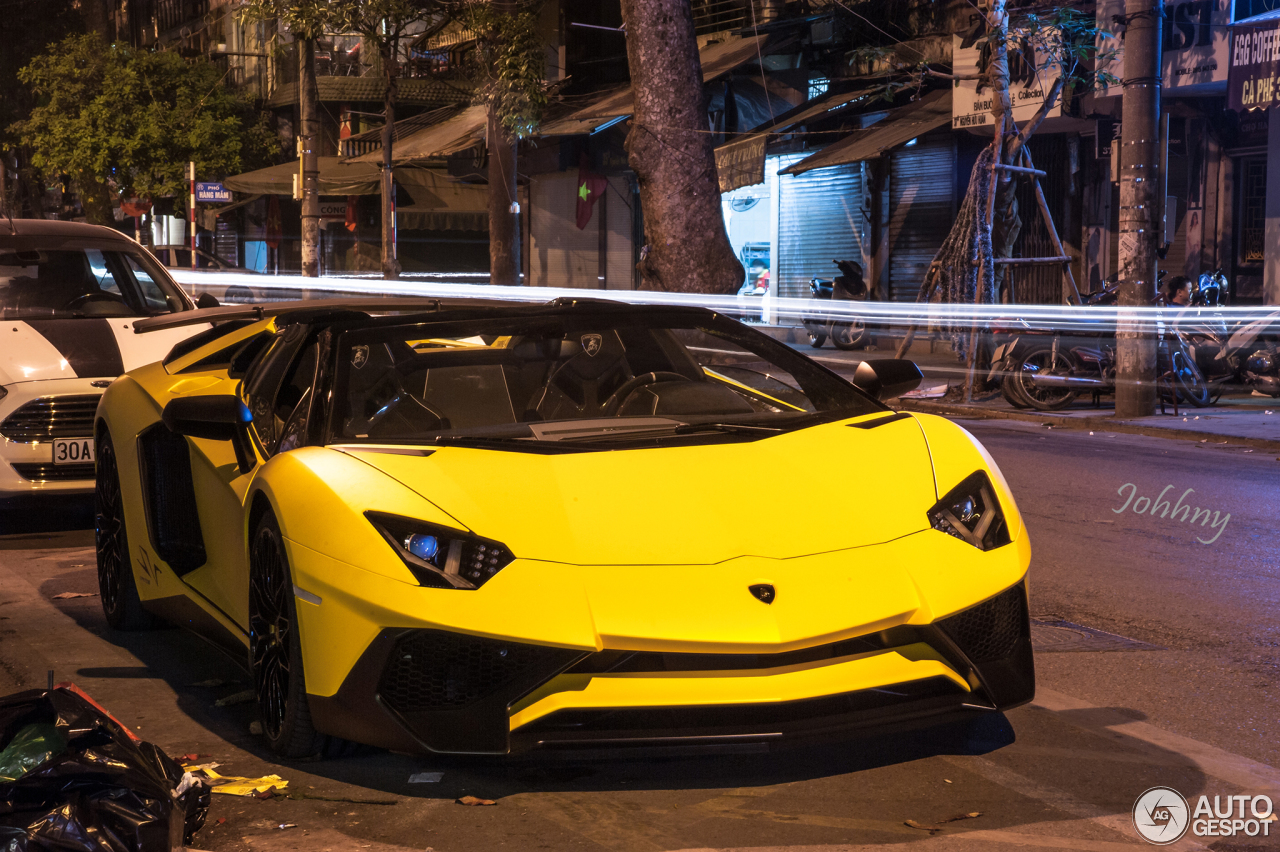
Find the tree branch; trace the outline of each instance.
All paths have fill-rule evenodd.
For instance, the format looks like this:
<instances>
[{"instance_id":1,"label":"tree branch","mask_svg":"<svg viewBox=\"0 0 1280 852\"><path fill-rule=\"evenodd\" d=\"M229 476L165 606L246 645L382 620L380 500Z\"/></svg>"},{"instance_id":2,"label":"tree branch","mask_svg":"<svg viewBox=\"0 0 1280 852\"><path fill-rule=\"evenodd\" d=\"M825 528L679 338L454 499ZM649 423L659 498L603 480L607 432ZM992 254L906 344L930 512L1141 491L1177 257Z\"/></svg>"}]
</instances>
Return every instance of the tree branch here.
<instances>
[{"instance_id":1,"label":"tree branch","mask_svg":"<svg viewBox=\"0 0 1280 852\"><path fill-rule=\"evenodd\" d=\"M1047 116L1048 112L1053 108L1063 87L1064 78L1060 75L1054 81L1041 106L1023 128L1011 146L1009 152L1009 157L1011 162L1016 158L1019 152Z\"/></svg>"},{"instance_id":2,"label":"tree branch","mask_svg":"<svg viewBox=\"0 0 1280 852\"><path fill-rule=\"evenodd\" d=\"M952 80L972 80L977 81L983 79L983 75L979 74L955 74L936 71L930 68L925 68L921 71L926 75L938 78Z\"/></svg>"}]
</instances>

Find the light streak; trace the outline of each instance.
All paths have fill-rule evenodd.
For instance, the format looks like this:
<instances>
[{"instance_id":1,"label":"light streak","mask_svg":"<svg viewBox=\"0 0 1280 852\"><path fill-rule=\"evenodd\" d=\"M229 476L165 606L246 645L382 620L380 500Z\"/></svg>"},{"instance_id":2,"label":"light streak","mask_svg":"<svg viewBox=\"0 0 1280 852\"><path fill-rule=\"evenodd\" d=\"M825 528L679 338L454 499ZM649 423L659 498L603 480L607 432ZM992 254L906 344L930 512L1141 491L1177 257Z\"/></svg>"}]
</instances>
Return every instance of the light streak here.
<instances>
[{"instance_id":1,"label":"light streak","mask_svg":"<svg viewBox=\"0 0 1280 852\"><path fill-rule=\"evenodd\" d=\"M904 330L913 324L923 333L936 326L970 327L975 321L982 327L1008 332L1081 334L1087 336L1114 336L1119 327L1138 333L1162 332L1166 323L1224 322L1232 330L1246 323L1269 317L1280 331L1280 306L1237 306L1194 308L1006 304L988 305L825 300L770 296L767 307L774 318L798 325L802 319L860 320L879 329ZM328 296L417 296L456 299L470 298L538 303L560 298L609 300L642 305L674 305L703 307L743 319L759 318L766 307L763 297L639 291L493 285L462 283L449 279L478 276L463 274L414 279L384 280L379 278L278 276L232 273L198 272L171 270L178 282L198 293L227 287L249 288L257 302Z\"/></svg>"}]
</instances>

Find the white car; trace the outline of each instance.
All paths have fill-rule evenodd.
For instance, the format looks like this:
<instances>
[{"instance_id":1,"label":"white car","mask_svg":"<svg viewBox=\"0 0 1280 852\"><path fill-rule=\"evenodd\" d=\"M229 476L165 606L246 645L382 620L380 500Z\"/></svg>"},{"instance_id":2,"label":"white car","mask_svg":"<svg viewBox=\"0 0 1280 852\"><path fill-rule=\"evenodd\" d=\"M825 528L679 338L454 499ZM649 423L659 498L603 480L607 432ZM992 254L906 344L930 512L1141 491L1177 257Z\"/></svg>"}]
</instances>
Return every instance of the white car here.
<instances>
[{"instance_id":1,"label":"white car","mask_svg":"<svg viewBox=\"0 0 1280 852\"><path fill-rule=\"evenodd\" d=\"M153 256L133 240L109 228L70 222L0 218L0 499L38 492L92 492L94 485L94 417L99 398L111 381L127 370L162 359L176 343L209 326L202 325L143 335L134 334L132 323L139 318L195 309L194 303Z\"/></svg>"}]
</instances>

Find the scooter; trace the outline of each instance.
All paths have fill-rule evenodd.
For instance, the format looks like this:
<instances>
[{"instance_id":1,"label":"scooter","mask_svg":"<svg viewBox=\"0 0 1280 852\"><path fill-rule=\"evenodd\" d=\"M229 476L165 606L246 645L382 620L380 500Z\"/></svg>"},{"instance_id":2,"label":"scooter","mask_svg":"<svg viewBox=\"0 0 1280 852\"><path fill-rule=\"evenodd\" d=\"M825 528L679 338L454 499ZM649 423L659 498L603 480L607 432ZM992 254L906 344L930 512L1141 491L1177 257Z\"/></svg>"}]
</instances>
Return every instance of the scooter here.
<instances>
[{"instance_id":1,"label":"scooter","mask_svg":"<svg viewBox=\"0 0 1280 852\"><path fill-rule=\"evenodd\" d=\"M1195 352L1200 360L1209 362L1206 372L1210 382L1220 393L1225 384L1243 384L1269 396L1280 397L1280 310L1240 327L1229 335L1203 334Z\"/></svg>"},{"instance_id":2,"label":"scooter","mask_svg":"<svg viewBox=\"0 0 1280 852\"><path fill-rule=\"evenodd\" d=\"M1003 371L1002 394L1014 407L1029 407L1046 411L1065 409L1081 392L1090 391L1096 399L1103 393L1114 393L1117 379L1115 346L1105 343L1095 347L1063 343L1058 332L1028 332L1019 333L995 351L990 380ZM1180 399L1196 407L1210 405L1210 388L1196 362L1194 353L1175 322L1162 322L1158 324L1157 363L1158 390L1162 399L1175 405ZM1092 305L1115 304L1116 288L1110 287L1085 302ZM1109 330L1093 336L1109 338L1115 333ZM1075 337L1090 336L1086 332L1071 335ZM1155 304L1164 305L1161 297Z\"/></svg>"},{"instance_id":3,"label":"scooter","mask_svg":"<svg viewBox=\"0 0 1280 852\"><path fill-rule=\"evenodd\" d=\"M808 333L810 345L815 349L821 348L828 337L839 350L852 350L858 348L870 341L865 323L861 318L838 319L813 313L802 316L802 323ZM831 280L824 280L816 277L809 281L813 300L854 301L866 301L869 297L869 291L865 283L861 266L857 262L833 260L842 274Z\"/></svg>"}]
</instances>

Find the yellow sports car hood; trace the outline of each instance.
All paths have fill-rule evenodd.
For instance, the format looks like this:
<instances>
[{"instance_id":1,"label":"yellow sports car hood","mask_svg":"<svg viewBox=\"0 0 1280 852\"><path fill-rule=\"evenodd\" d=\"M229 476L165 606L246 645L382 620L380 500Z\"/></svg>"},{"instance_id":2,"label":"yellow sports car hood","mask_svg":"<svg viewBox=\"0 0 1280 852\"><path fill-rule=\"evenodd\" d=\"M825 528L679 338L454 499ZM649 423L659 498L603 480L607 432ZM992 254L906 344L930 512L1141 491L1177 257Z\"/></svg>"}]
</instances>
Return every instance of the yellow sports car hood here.
<instances>
[{"instance_id":1,"label":"yellow sports car hood","mask_svg":"<svg viewBox=\"0 0 1280 852\"><path fill-rule=\"evenodd\" d=\"M348 447L347 451L413 489L475 533L505 543L518 557L583 565L710 564L742 556L789 558L888 541L927 528L926 513L936 500L933 472L922 432L914 418L907 417L870 428L859 428L868 418L817 426L756 441L664 448L556 454L445 447L424 457L382 453Z\"/></svg>"}]
</instances>

